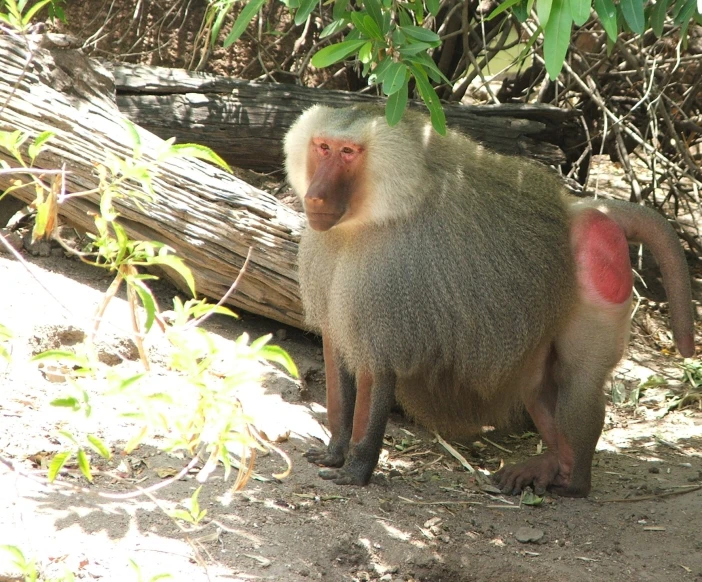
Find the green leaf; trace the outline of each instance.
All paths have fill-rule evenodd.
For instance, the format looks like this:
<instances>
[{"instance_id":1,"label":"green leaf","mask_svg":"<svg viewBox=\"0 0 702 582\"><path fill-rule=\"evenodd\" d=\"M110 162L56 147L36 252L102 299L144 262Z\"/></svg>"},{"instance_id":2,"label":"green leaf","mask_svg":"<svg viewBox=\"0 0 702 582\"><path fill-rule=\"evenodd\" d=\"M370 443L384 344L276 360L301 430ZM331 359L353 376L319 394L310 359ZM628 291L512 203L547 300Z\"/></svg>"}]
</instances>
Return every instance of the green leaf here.
<instances>
[{"instance_id":1,"label":"green leaf","mask_svg":"<svg viewBox=\"0 0 702 582\"><path fill-rule=\"evenodd\" d=\"M251 0L242 10L234 24L230 33L223 43L223 47L227 48L237 41L244 32L253 18L266 1L267 0Z\"/></svg>"},{"instance_id":2,"label":"green leaf","mask_svg":"<svg viewBox=\"0 0 702 582\"><path fill-rule=\"evenodd\" d=\"M429 82L426 71L418 65L411 63L409 66L413 74L421 97L429 109L432 125L439 135L445 135L446 131L445 116L444 112L437 94Z\"/></svg>"},{"instance_id":3,"label":"green leaf","mask_svg":"<svg viewBox=\"0 0 702 582\"><path fill-rule=\"evenodd\" d=\"M121 121L123 125L127 130L131 142L133 153L133 158L139 158L141 154L141 141L140 136L136 127L134 123L124 117Z\"/></svg>"},{"instance_id":4,"label":"green leaf","mask_svg":"<svg viewBox=\"0 0 702 582\"><path fill-rule=\"evenodd\" d=\"M250 345L251 352L256 352L260 350L272 339L273 335L269 333L259 337L252 341ZM248 340L248 336L246 336L246 340L242 339L245 344ZM240 338L244 338L243 334Z\"/></svg>"},{"instance_id":5,"label":"green leaf","mask_svg":"<svg viewBox=\"0 0 702 582\"><path fill-rule=\"evenodd\" d=\"M441 43L439 35L432 31L418 26L404 26L400 29L409 37L424 42L431 43L438 46Z\"/></svg>"},{"instance_id":6,"label":"green leaf","mask_svg":"<svg viewBox=\"0 0 702 582\"><path fill-rule=\"evenodd\" d=\"M77 440L70 432L62 430L59 430L58 433L69 441L74 444L77 444Z\"/></svg>"},{"instance_id":7,"label":"green leaf","mask_svg":"<svg viewBox=\"0 0 702 582\"><path fill-rule=\"evenodd\" d=\"M47 350L49 351L42 352L31 358L31 361L38 362L47 360L54 361L68 360L68 361L82 366L87 363L84 357L79 356L73 352L60 350Z\"/></svg>"},{"instance_id":8,"label":"green leaf","mask_svg":"<svg viewBox=\"0 0 702 582\"><path fill-rule=\"evenodd\" d=\"M318 4L318 0L302 0L300 7L296 13L294 21L296 25L300 25L304 23L315 8Z\"/></svg>"},{"instance_id":9,"label":"green leaf","mask_svg":"<svg viewBox=\"0 0 702 582\"><path fill-rule=\"evenodd\" d=\"M233 6L233 3L225 3L221 4L210 4L209 10L213 10L217 12L216 17L211 27L210 38L213 45L215 44L218 38L226 17Z\"/></svg>"},{"instance_id":10,"label":"green leaf","mask_svg":"<svg viewBox=\"0 0 702 582\"><path fill-rule=\"evenodd\" d=\"M27 560L22 551L18 547L9 545L0 545L0 549L5 551L12 556L13 561L16 566L21 569L25 569L22 567L27 564Z\"/></svg>"},{"instance_id":11,"label":"green leaf","mask_svg":"<svg viewBox=\"0 0 702 582\"><path fill-rule=\"evenodd\" d=\"M328 25L323 29L319 36L320 40L321 39L325 38L341 30L342 30L348 26L349 20L345 17L340 19L334 20Z\"/></svg>"},{"instance_id":12,"label":"green leaf","mask_svg":"<svg viewBox=\"0 0 702 582\"><path fill-rule=\"evenodd\" d=\"M392 95L401 89L406 82L408 74L406 65L401 63L393 62L387 69L384 76L383 86L382 89L384 94L388 96Z\"/></svg>"},{"instance_id":13,"label":"green leaf","mask_svg":"<svg viewBox=\"0 0 702 582\"><path fill-rule=\"evenodd\" d=\"M595 8L603 27L611 41L615 43L618 34L617 15L616 7L612 0L595 0L594 3ZM667 0L662 0L663 2L667 2Z\"/></svg>"},{"instance_id":14,"label":"green leaf","mask_svg":"<svg viewBox=\"0 0 702 582\"><path fill-rule=\"evenodd\" d=\"M580 26L586 22L590 16L591 4L591 0L570 0L570 8L573 21L576 26Z\"/></svg>"},{"instance_id":15,"label":"green leaf","mask_svg":"<svg viewBox=\"0 0 702 582\"><path fill-rule=\"evenodd\" d=\"M429 49L434 47L434 45L422 42L416 42L411 44L407 44L401 47L399 50L400 55L405 56L412 56L416 55Z\"/></svg>"},{"instance_id":16,"label":"green leaf","mask_svg":"<svg viewBox=\"0 0 702 582\"><path fill-rule=\"evenodd\" d=\"M184 510L180 509L176 509L168 511L168 515L173 518L182 520L188 523L194 524L195 522L194 518L192 517L190 513Z\"/></svg>"},{"instance_id":17,"label":"green leaf","mask_svg":"<svg viewBox=\"0 0 702 582\"><path fill-rule=\"evenodd\" d=\"M512 12L517 19L520 23L524 23L529 16L527 9L528 3L523 0L517 4L512 8Z\"/></svg>"},{"instance_id":18,"label":"green leaf","mask_svg":"<svg viewBox=\"0 0 702 582\"><path fill-rule=\"evenodd\" d=\"M311 60L311 64L317 68L323 68L331 65L344 59L361 48L367 41L365 40L347 40L324 48L315 54Z\"/></svg>"},{"instance_id":19,"label":"green leaf","mask_svg":"<svg viewBox=\"0 0 702 582\"><path fill-rule=\"evenodd\" d=\"M546 68L549 76L552 80L556 79L562 68L570 41L572 22L568 0L553 0L552 13L547 24L544 28L544 38L543 49Z\"/></svg>"},{"instance_id":20,"label":"green leaf","mask_svg":"<svg viewBox=\"0 0 702 582\"><path fill-rule=\"evenodd\" d=\"M425 4L427 9L432 16L437 16L440 6L440 0L425 0Z\"/></svg>"},{"instance_id":21,"label":"green leaf","mask_svg":"<svg viewBox=\"0 0 702 582\"><path fill-rule=\"evenodd\" d=\"M552 5L552 0L538 0L536 4L536 9L539 21L542 27L545 26L549 19L551 11Z\"/></svg>"},{"instance_id":22,"label":"green leaf","mask_svg":"<svg viewBox=\"0 0 702 582\"><path fill-rule=\"evenodd\" d=\"M269 361L274 362L284 367L292 377L299 377L298 370L294 362L288 353L279 346L273 345L267 345L259 350L259 355Z\"/></svg>"},{"instance_id":23,"label":"green leaf","mask_svg":"<svg viewBox=\"0 0 702 582\"><path fill-rule=\"evenodd\" d=\"M369 66L372 60L372 46L373 48L372 42L368 41L361 48L358 53L358 59L365 65ZM364 66L364 68L364 75L368 74Z\"/></svg>"},{"instance_id":24,"label":"green leaf","mask_svg":"<svg viewBox=\"0 0 702 582\"><path fill-rule=\"evenodd\" d=\"M402 86L399 90L392 94L387 100L385 109L388 125L393 126L399 122L406 108L408 100L408 79L406 78Z\"/></svg>"},{"instance_id":25,"label":"green leaf","mask_svg":"<svg viewBox=\"0 0 702 582\"><path fill-rule=\"evenodd\" d=\"M75 410L79 410L80 406L78 399L74 397L66 397L62 398L58 398L51 401L50 404L51 406L60 407L71 408Z\"/></svg>"},{"instance_id":26,"label":"green leaf","mask_svg":"<svg viewBox=\"0 0 702 582\"><path fill-rule=\"evenodd\" d=\"M544 498L543 496L539 496L528 490L523 492L520 501L521 505L538 506L542 505Z\"/></svg>"},{"instance_id":27,"label":"green leaf","mask_svg":"<svg viewBox=\"0 0 702 582\"><path fill-rule=\"evenodd\" d=\"M681 43L683 51L686 51L688 47L688 28L691 20L686 20L688 21L683 22L680 28L680 33Z\"/></svg>"},{"instance_id":28,"label":"green leaf","mask_svg":"<svg viewBox=\"0 0 702 582\"><path fill-rule=\"evenodd\" d=\"M199 144L187 143L185 144L177 144L170 147L166 153L166 157L190 157L204 160L212 163L231 173L231 169L223 159L211 149Z\"/></svg>"},{"instance_id":29,"label":"green leaf","mask_svg":"<svg viewBox=\"0 0 702 582\"><path fill-rule=\"evenodd\" d=\"M406 11L407 10L400 10L398 13L400 26L410 26L414 24L414 21Z\"/></svg>"},{"instance_id":30,"label":"green leaf","mask_svg":"<svg viewBox=\"0 0 702 582\"><path fill-rule=\"evenodd\" d=\"M132 451L141 443L148 433L148 426L143 426L138 433L133 436L124 447L124 452L128 454Z\"/></svg>"},{"instance_id":31,"label":"green leaf","mask_svg":"<svg viewBox=\"0 0 702 582\"><path fill-rule=\"evenodd\" d=\"M518 57L517 56L517 61L520 62L527 58L531 51L532 47L541 34L542 32L542 27L540 26L535 30L527 41L527 42L522 45L522 49Z\"/></svg>"},{"instance_id":32,"label":"green leaf","mask_svg":"<svg viewBox=\"0 0 702 582\"><path fill-rule=\"evenodd\" d=\"M620 5L626 22L633 32L640 35L644 32L645 26L645 18L643 0L621 0Z\"/></svg>"},{"instance_id":33,"label":"green leaf","mask_svg":"<svg viewBox=\"0 0 702 582\"><path fill-rule=\"evenodd\" d=\"M363 0L363 5L366 9L371 18L374 20L378 27L382 30L384 29L384 23L382 6L378 0Z\"/></svg>"},{"instance_id":34,"label":"green leaf","mask_svg":"<svg viewBox=\"0 0 702 582\"><path fill-rule=\"evenodd\" d=\"M12 154L20 163L24 165L21 154L19 150L20 146L25 142L28 137L29 136L17 130L13 132L5 131L0 131L0 146Z\"/></svg>"},{"instance_id":35,"label":"green leaf","mask_svg":"<svg viewBox=\"0 0 702 582\"><path fill-rule=\"evenodd\" d=\"M43 147L45 143L56 135L56 133L52 131L44 131L39 134L34 140L32 144L29 145L27 150L33 164L33 162L37 155L44 149Z\"/></svg>"},{"instance_id":36,"label":"green leaf","mask_svg":"<svg viewBox=\"0 0 702 582\"><path fill-rule=\"evenodd\" d=\"M385 75L390 66L393 62L391 58L386 55L377 65L373 70L371 75L374 79L374 82L378 84L383 83Z\"/></svg>"},{"instance_id":37,"label":"green leaf","mask_svg":"<svg viewBox=\"0 0 702 582\"><path fill-rule=\"evenodd\" d=\"M86 436L90 444L100 456L106 459L111 459L111 453L108 447L104 443L101 439L96 436L90 434Z\"/></svg>"},{"instance_id":38,"label":"green leaf","mask_svg":"<svg viewBox=\"0 0 702 582\"><path fill-rule=\"evenodd\" d=\"M77 451L77 460L79 468L88 481L92 483L93 479L91 472L90 465L88 457L82 448Z\"/></svg>"},{"instance_id":39,"label":"green leaf","mask_svg":"<svg viewBox=\"0 0 702 582\"><path fill-rule=\"evenodd\" d=\"M649 25L658 39L662 36L665 22L667 9L669 4L669 0L657 0L651 11Z\"/></svg>"},{"instance_id":40,"label":"green leaf","mask_svg":"<svg viewBox=\"0 0 702 582\"><path fill-rule=\"evenodd\" d=\"M47 231L50 227L50 224L55 217L56 206L52 202L52 196L47 200L36 204L37 210L34 227L32 235L32 240L35 240L46 237L48 233Z\"/></svg>"},{"instance_id":41,"label":"green leaf","mask_svg":"<svg viewBox=\"0 0 702 582\"><path fill-rule=\"evenodd\" d=\"M689 21L694 11L696 6L697 0L687 0L685 3L683 0L679 0L682 5L681 9L674 19L674 23L677 25L681 25L687 23L689 26ZM681 36L687 36L685 35L681 34Z\"/></svg>"},{"instance_id":42,"label":"green leaf","mask_svg":"<svg viewBox=\"0 0 702 582\"><path fill-rule=\"evenodd\" d=\"M48 4L54 0L42 0L31 6L29 10L25 13L22 19L23 24L27 25L33 18L38 11Z\"/></svg>"},{"instance_id":43,"label":"green leaf","mask_svg":"<svg viewBox=\"0 0 702 582\"><path fill-rule=\"evenodd\" d=\"M450 80L443 74L434 61L425 51L424 53L420 53L412 57L408 57L405 61L414 63L420 66L428 75L431 79L438 83L443 82L449 84Z\"/></svg>"},{"instance_id":44,"label":"green leaf","mask_svg":"<svg viewBox=\"0 0 702 582\"><path fill-rule=\"evenodd\" d=\"M47 477L49 482L53 482L56 478L62 468L69 458L71 454L70 452L63 452L57 454L53 457L48 470Z\"/></svg>"},{"instance_id":45,"label":"green leaf","mask_svg":"<svg viewBox=\"0 0 702 582\"><path fill-rule=\"evenodd\" d=\"M111 392L117 393L121 392L125 390L143 378L146 374L137 374L124 379L120 376L111 379L111 384L112 388Z\"/></svg>"},{"instance_id":46,"label":"green leaf","mask_svg":"<svg viewBox=\"0 0 702 582\"><path fill-rule=\"evenodd\" d=\"M66 23L65 13L62 6L56 5L57 4L53 4L49 6L49 18L53 20L57 19L64 23Z\"/></svg>"},{"instance_id":47,"label":"green leaf","mask_svg":"<svg viewBox=\"0 0 702 582\"><path fill-rule=\"evenodd\" d=\"M333 20L337 21L342 19L344 16L350 0L335 0L333 8Z\"/></svg>"},{"instance_id":48,"label":"green leaf","mask_svg":"<svg viewBox=\"0 0 702 582\"><path fill-rule=\"evenodd\" d=\"M507 0L502 3L490 13L486 19L487 21L491 20L503 12L515 5L521 2L523 0Z\"/></svg>"},{"instance_id":49,"label":"green leaf","mask_svg":"<svg viewBox=\"0 0 702 582\"><path fill-rule=\"evenodd\" d=\"M148 333L150 330L155 320L155 316L158 310L156 302L150 289L140 281L132 280L131 285L138 295L143 307L146 312L146 319L144 323L144 333Z\"/></svg>"},{"instance_id":50,"label":"green leaf","mask_svg":"<svg viewBox=\"0 0 702 582\"><path fill-rule=\"evenodd\" d=\"M374 38L380 40L384 39L379 27L369 15L357 12L351 12L351 19L355 27L363 34L369 38Z\"/></svg>"},{"instance_id":51,"label":"green leaf","mask_svg":"<svg viewBox=\"0 0 702 582\"><path fill-rule=\"evenodd\" d=\"M680 13L684 7L687 1L688 0L674 0L673 4L672 15L674 22L678 20L677 19Z\"/></svg>"},{"instance_id":52,"label":"green leaf","mask_svg":"<svg viewBox=\"0 0 702 582\"><path fill-rule=\"evenodd\" d=\"M183 279L187 285L192 295L195 296L195 282L191 270L187 267L182 259L174 255L164 254L153 258L148 262L151 264L161 265L169 267L178 273Z\"/></svg>"},{"instance_id":53,"label":"green leaf","mask_svg":"<svg viewBox=\"0 0 702 582\"><path fill-rule=\"evenodd\" d=\"M200 512L200 508L199 504L198 497L203 486L199 486L193 493L189 501L188 508L192 516L198 515Z\"/></svg>"}]
</instances>

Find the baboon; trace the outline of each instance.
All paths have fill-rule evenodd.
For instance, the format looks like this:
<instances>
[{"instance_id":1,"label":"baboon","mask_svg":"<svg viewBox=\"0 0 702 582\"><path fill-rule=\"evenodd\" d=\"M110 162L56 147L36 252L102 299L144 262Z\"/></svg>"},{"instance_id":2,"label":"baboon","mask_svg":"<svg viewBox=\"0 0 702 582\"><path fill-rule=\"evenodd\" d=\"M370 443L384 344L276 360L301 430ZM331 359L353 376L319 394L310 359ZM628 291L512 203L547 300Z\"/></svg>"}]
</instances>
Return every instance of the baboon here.
<instances>
[{"instance_id":1,"label":"baboon","mask_svg":"<svg viewBox=\"0 0 702 582\"><path fill-rule=\"evenodd\" d=\"M672 227L653 210L625 202L569 198L555 173L530 160L494 154L456 131L440 137L424 115L407 111L399 124L389 128L381 110L372 107L330 108L316 105L302 114L285 138L286 167L291 185L302 201L309 225L302 236L299 253L299 278L307 322L322 333L326 373L328 422L332 437L326 449L311 449L305 456L322 467L320 476L340 484L367 484L377 463L388 417L395 398L417 422L448 437L467 436L483 425L504 426L521 410L527 410L547 446L544 454L496 473L496 483L503 492L516 494L530 484L539 495L547 489L566 496L587 496L591 487L591 460L605 420L604 382L624 353L629 333L633 284L627 241L648 244L659 263L670 304L672 330L681 355L690 356L695 352L690 280L682 248Z\"/></svg>"}]
</instances>

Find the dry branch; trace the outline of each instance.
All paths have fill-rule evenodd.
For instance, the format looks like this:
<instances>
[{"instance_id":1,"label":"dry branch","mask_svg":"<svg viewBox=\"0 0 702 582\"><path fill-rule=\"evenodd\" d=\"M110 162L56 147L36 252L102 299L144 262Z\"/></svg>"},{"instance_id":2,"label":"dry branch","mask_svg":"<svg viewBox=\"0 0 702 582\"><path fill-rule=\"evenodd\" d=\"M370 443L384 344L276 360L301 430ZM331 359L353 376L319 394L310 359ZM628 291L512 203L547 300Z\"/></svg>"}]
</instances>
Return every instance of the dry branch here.
<instances>
[{"instance_id":1,"label":"dry branch","mask_svg":"<svg viewBox=\"0 0 702 582\"><path fill-rule=\"evenodd\" d=\"M122 222L131 238L162 241L173 247L192 269L199 293L215 298L221 297L235 279L249 248L253 248L251 263L230 304L299 327L303 326L295 265L297 248L302 221L300 216L269 195L214 167L198 160L178 159L162 163L162 172L152 181L156 197L141 208L127 198L115 202ZM108 156L130 157L133 145L122 116L112 99L113 87L110 73L58 38L40 35L24 37L0 35L0 130L27 132L31 139L44 130L56 131L56 135L36 160L35 167L47 169L66 167L68 192L80 192L96 188L99 182L94 163L102 163ZM69 198L61 205L60 214L81 230L95 230L91 214L98 213L98 194ZM140 129L143 156L151 160L163 142L160 138ZM27 202L35 198L34 189L13 190L13 195ZM0 177L0 191L6 189L18 175L3 173ZM0 159L15 167L19 165L5 150L0 149Z\"/></svg>"},{"instance_id":2,"label":"dry branch","mask_svg":"<svg viewBox=\"0 0 702 582\"><path fill-rule=\"evenodd\" d=\"M382 102L379 98L350 92L334 91L279 84L262 84L178 69L122 64L112 66L117 92L117 103L121 111L137 124L164 138L175 136L179 142L197 142L212 148L232 165L266 172L282 169L282 137L301 112L316 103L334 106ZM551 165L558 165L578 158L586 142L578 112L545 105L504 104L485 106L444 106L448 124L468 134L488 147L501 153L529 156Z\"/></svg>"}]
</instances>

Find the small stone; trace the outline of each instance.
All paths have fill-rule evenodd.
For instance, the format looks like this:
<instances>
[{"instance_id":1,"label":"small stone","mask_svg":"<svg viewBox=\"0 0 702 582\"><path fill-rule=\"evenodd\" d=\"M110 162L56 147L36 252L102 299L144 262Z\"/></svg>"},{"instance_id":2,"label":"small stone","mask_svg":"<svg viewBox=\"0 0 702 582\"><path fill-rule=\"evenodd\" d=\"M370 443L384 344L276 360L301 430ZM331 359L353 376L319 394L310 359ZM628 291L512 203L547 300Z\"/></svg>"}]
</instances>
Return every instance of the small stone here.
<instances>
[{"instance_id":1,"label":"small stone","mask_svg":"<svg viewBox=\"0 0 702 582\"><path fill-rule=\"evenodd\" d=\"M26 251L31 255L35 257L49 257L51 254L51 244L49 241L41 239L32 242L32 232L28 231L23 238L23 245Z\"/></svg>"},{"instance_id":2,"label":"small stone","mask_svg":"<svg viewBox=\"0 0 702 582\"><path fill-rule=\"evenodd\" d=\"M437 516L428 520L423 524L424 528L431 528L431 527L439 525L442 520L442 518Z\"/></svg>"},{"instance_id":3,"label":"small stone","mask_svg":"<svg viewBox=\"0 0 702 582\"><path fill-rule=\"evenodd\" d=\"M544 533L542 530L530 527L521 527L514 533L515 537L519 542L524 543L535 543L540 541L544 537Z\"/></svg>"}]
</instances>

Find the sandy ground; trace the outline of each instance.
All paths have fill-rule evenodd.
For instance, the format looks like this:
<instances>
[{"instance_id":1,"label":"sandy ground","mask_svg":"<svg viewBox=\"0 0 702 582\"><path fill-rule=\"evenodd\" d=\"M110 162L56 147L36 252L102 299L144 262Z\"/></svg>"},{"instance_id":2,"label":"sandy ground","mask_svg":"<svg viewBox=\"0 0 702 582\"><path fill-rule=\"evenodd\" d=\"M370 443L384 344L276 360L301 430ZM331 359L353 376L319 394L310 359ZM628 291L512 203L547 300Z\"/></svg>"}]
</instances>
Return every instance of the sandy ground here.
<instances>
[{"instance_id":1,"label":"sandy ground","mask_svg":"<svg viewBox=\"0 0 702 582\"><path fill-rule=\"evenodd\" d=\"M625 395L654 373L666 376L668 385L642 392L637 405L610 405L595 461L593 491L588 499L565 499L549 495L539 507L520 504L520 499L483 492L472 476L428 433L397 414L391 420L379 468L368 488L339 487L319 479L301 453L326 437L321 347L314 337L246 313L236 324L225 318L209 320L207 328L226 344L246 330L252 337L274 332L299 366L305 382L296 383L278 373L241 395L247 411L271 438L282 435L281 447L294 463L290 476L280 482L270 477L286 467L277 454L258 458L255 478L238 494L216 472L203 487L199 503L209 512L199 527L183 533L161 508L174 508L189 497L198 485L192 474L156 492L157 498L104 498L157 484L187 464L187 458L159 452L153 439L126 457L118 449L133 433L133 426L98 403L91 428L118 453L91 486L73 468L53 487L45 481L47 458L62 447L59 431L71 417L48 403L68 390L66 383L49 382L29 357L39 349L69 347L76 329L89 329L94 310L111 279L55 250L50 258L28 258L29 268L7 255L0 255L0 321L13 331L11 364L0 363L0 452L14 469L0 463L0 543L20 547L49 579L70 570L80 580L139 580L128 560L137 562L145 579L167 572L176 580L383 581L418 580L437 582L473 581L702 580L702 536L698 522L702 509L702 415L697 404L665 413L671 394L680 393L678 356L662 354L654 342L643 340L643 330L657 334L661 316L648 307L637 317L629 359L623 362L608 389ZM478 436L457 449L474 467L494 470L499 464L534 454L539 440L532 433ZM126 305L121 299L109 307L99 338L119 352L126 344ZM161 306L170 305L173 289L163 282L156 287ZM8 566L0 567L0 581L19 579ZM115 369L139 366L137 362L125 358ZM159 381L158 349L154 347L155 381ZM119 468L124 480L108 476Z\"/></svg>"}]
</instances>

